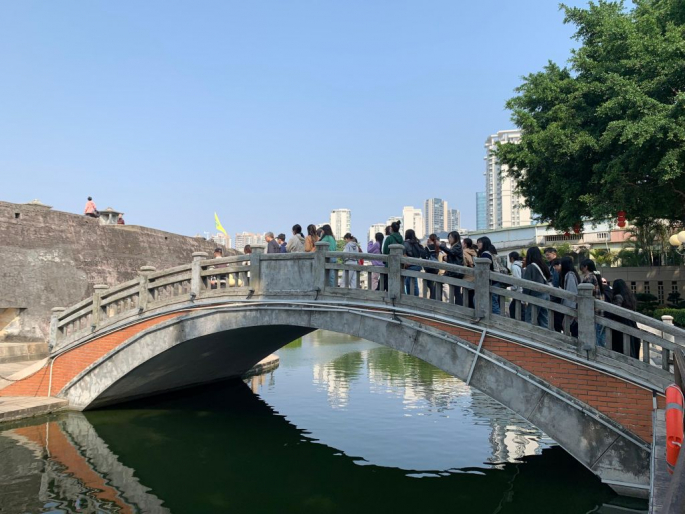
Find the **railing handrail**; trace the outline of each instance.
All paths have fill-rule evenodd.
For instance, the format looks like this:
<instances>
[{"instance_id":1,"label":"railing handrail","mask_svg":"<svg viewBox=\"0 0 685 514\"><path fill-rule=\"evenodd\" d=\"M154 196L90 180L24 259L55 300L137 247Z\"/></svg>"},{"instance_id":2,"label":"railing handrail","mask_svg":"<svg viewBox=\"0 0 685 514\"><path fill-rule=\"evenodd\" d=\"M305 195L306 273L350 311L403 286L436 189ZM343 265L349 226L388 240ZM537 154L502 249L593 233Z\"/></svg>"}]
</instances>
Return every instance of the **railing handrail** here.
<instances>
[{"instance_id":1,"label":"railing handrail","mask_svg":"<svg viewBox=\"0 0 685 514\"><path fill-rule=\"evenodd\" d=\"M585 290L582 295L508 275L491 271L487 261L476 260L476 268L403 256L402 247L392 245L390 255L329 251L320 246L312 253L236 255L213 259L202 258L207 254L195 254L193 262L158 271L153 268L142 268L138 277L107 289L97 288L95 294L60 312L53 313L52 343L76 331L81 335L86 328L92 331L116 321L141 314L149 310L202 298L215 298L222 295L269 294L261 289L260 266L272 266L280 260L304 261L314 275L314 288L324 293L330 286L323 276L344 274L345 281L349 279L347 272L357 272L371 279L372 275L383 278L385 289L355 293L349 288L350 296L362 294L361 299L398 299L398 294L408 305L417 306L416 302L422 300L403 290L404 280L420 279L424 281L423 296L431 283L452 288L460 287L475 293L475 304L467 307L486 325L490 317L490 295L509 298L568 316L588 325L596 323L618 330L616 322L595 316L597 312L608 313L634 321L673 338L675 342L658 334L622 325L623 333L660 346L668 358L668 351L685 347L685 330L638 313L595 299ZM522 290L542 293L575 303L576 308L545 300L533 295L524 294ZM533 327L527 331L534 334L540 328L544 328L546 337L556 333L551 322L549 327ZM426 268L460 274L461 278L429 273ZM452 309L464 315L466 306L452 305ZM558 339L566 344L572 339L568 332ZM585 329L583 343L586 351L590 331ZM408 270L407 265L421 266L421 271ZM336 283L331 292L345 291ZM443 304L439 310L449 312L449 304ZM370 265L372 260L383 262L383 266ZM501 325L501 318L494 317L494 325ZM363 266L357 263L361 258L368 263ZM508 286L516 286L519 291L509 290ZM590 317L594 307L595 315Z\"/></svg>"}]
</instances>

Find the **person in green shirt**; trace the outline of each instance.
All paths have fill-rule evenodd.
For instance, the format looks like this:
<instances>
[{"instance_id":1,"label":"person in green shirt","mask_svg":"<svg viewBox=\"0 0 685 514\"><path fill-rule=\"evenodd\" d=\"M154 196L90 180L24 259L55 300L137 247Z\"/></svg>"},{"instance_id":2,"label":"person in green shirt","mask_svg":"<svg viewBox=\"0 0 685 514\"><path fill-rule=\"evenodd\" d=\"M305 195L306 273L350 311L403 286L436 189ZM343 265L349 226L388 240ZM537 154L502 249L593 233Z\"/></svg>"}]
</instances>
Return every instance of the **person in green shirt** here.
<instances>
[{"instance_id":1,"label":"person in green shirt","mask_svg":"<svg viewBox=\"0 0 685 514\"><path fill-rule=\"evenodd\" d=\"M326 224L320 228L320 234L319 241L327 242L329 245L329 251L333 252L337 250L337 243L336 241L330 225ZM335 270L329 270L329 285L333 287L336 281L337 273ZM330 258L329 262L333 263L337 262L337 258Z\"/></svg>"},{"instance_id":2,"label":"person in green shirt","mask_svg":"<svg viewBox=\"0 0 685 514\"><path fill-rule=\"evenodd\" d=\"M389 235L384 239L382 253L386 255L390 254L389 249L390 244L396 244L403 245L404 240L400 232L401 221L396 221L391 224L391 231ZM387 268L387 262L386 265Z\"/></svg>"}]
</instances>

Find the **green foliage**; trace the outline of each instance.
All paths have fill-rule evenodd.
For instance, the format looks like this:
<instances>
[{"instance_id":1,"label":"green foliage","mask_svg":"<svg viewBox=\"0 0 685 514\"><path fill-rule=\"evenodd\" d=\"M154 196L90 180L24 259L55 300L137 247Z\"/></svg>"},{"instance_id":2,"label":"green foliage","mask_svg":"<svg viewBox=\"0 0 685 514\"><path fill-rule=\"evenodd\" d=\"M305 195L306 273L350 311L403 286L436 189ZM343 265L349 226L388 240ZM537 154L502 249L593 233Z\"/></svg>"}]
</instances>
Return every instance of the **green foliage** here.
<instances>
[{"instance_id":1,"label":"green foliage","mask_svg":"<svg viewBox=\"0 0 685 514\"><path fill-rule=\"evenodd\" d=\"M559 258L561 258L568 255L570 256L574 253L571 246L569 242L565 242L560 244L556 247L557 249L557 254Z\"/></svg>"},{"instance_id":2,"label":"green foliage","mask_svg":"<svg viewBox=\"0 0 685 514\"><path fill-rule=\"evenodd\" d=\"M681 299L681 293L677 292L672 292L668 295L667 300L667 305L674 309L685 309L685 300Z\"/></svg>"},{"instance_id":3,"label":"green foliage","mask_svg":"<svg viewBox=\"0 0 685 514\"><path fill-rule=\"evenodd\" d=\"M661 321L661 317L665 315L669 315L673 317L674 326L675 325L685 329L685 309L658 309L653 312L653 317Z\"/></svg>"},{"instance_id":4,"label":"green foliage","mask_svg":"<svg viewBox=\"0 0 685 514\"><path fill-rule=\"evenodd\" d=\"M336 251L341 252L343 251L346 243L344 240L336 240L336 246L337 244Z\"/></svg>"},{"instance_id":5,"label":"green foliage","mask_svg":"<svg viewBox=\"0 0 685 514\"><path fill-rule=\"evenodd\" d=\"M646 315L652 316L654 312L658 306L658 298L652 294L646 293L636 293L637 307L637 311Z\"/></svg>"},{"instance_id":6,"label":"green foliage","mask_svg":"<svg viewBox=\"0 0 685 514\"><path fill-rule=\"evenodd\" d=\"M590 253L597 266L607 267L611 265L615 258L614 254L609 250L600 248L591 250Z\"/></svg>"},{"instance_id":7,"label":"green foliage","mask_svg":"<svg viewBox=\"0 0 685 514\"><path fill-rule=\"evenodd\" d=\"M583 9L564 6L565 22L576 26L575 38L581 46L572 52L568 68L549 62L542 71L526 76L515 97L506 102L515 124L524 131L520 144L501 144L496 152L500 161L509 166L507 173L519 180L519 189L531 209L559 230L567 230L584 219L611 219L624 210L629 219L643 223L651 220L666 219L681 222L685 220L685 42L685 0L642 0L630 11L620 2L600 0Z\"/></svg>"}]
</instances>

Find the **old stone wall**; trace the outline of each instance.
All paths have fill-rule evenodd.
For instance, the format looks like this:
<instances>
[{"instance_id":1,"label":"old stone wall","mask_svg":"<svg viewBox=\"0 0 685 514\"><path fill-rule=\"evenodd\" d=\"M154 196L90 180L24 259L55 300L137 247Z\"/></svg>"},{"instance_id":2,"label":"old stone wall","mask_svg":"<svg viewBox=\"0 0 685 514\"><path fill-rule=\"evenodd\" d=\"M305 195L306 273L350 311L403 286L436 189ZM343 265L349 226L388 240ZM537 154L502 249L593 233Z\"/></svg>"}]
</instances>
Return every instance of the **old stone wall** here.
<instances>
[{"instance_id":1,"label":"old stone wall","mask_svg":"<svg viewBox=\"0 0 685 514\"><path fill-rule=\"evenodd\" d=\"M41 206L0 202L0 310L6 313L18 308L19 315L12 320L4 319L0 332L0 340L47 340L51 308L56 306L67 307L91 295L95 284L113 285L134 278L140 266L149 265L162 269L190 262L194 251L205 251L211 254L216 244L200 238L193 238L144 227L128 225L100 225L98 220L80 215L57 211Z\"/></svg>"}]
</instances>

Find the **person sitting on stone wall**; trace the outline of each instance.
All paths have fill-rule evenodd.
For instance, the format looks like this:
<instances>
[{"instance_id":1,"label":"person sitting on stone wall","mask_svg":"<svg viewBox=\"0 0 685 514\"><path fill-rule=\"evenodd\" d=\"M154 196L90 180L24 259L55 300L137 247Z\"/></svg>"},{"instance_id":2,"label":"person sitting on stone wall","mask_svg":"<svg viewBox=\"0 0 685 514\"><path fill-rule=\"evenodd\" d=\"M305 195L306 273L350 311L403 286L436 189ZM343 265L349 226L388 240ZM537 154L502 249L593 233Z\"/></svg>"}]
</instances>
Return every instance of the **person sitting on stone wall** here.
<instances>
[{"instance_id":1,"label":"person sitting on stone wall","mask_svg":"<svg viewBox=\"0 0 685 514\"><path fill-rule=\"evenodd\" d=\"M89 196L86 203L84 212L85 216L88 216L94 218L98 218L99 216L99 212L96 207L95 203L93 202L92 197Z\"/></svg>"},{"instance_id":2,"label":"person sitting on stone wall","mask_svg":"<svg viewBox=\"0 0 685 514\"><path fill-rule=\"evenodd\" d=\"M121 212L118 216L117 223L119 225L125 225L125 221L124 220L123 215Z\"/></svg>"}]
</instances>

